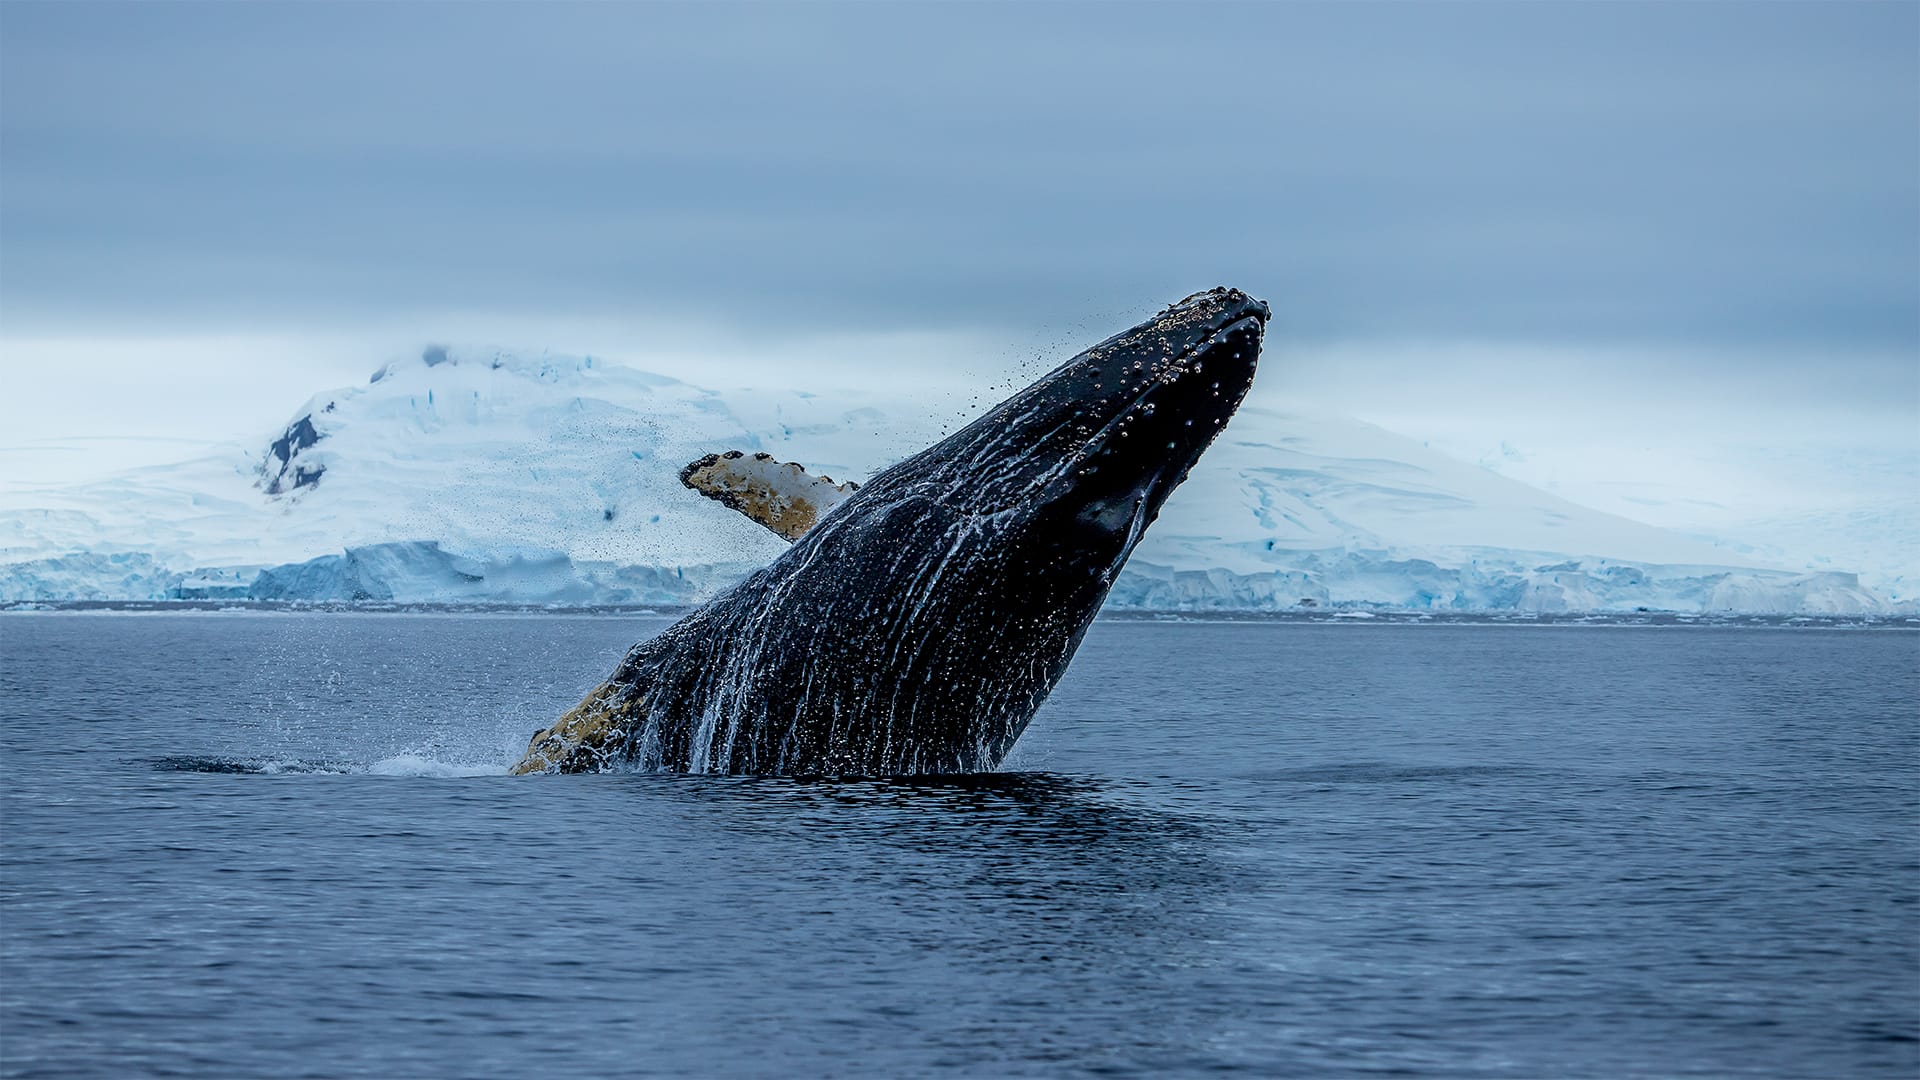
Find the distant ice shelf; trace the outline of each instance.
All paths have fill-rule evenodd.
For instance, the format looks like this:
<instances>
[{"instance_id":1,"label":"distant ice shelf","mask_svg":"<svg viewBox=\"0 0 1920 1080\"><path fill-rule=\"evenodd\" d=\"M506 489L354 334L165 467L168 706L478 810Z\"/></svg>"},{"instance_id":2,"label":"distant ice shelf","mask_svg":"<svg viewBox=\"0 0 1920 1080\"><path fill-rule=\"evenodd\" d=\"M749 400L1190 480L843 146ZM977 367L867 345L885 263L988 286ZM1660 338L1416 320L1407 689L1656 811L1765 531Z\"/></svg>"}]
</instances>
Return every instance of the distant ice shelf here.
<instances>
[{"instance_id":1,"label":"distant ice shelf","mask_svg":"<svg viewBox=\"0 0 1920 1080\"><path fill-rule=\"evenodd\" d=\"M1136 560L1123 571L1108 600L1109 609L1205 612L1365 609L1448 612L1613 613L1655 611L1694 613L1872 615L1907 611L1862 588L1853 574L1632 565L1603 561L1533 564L1515 560L1516 553L1489 551L1453 566L1377 552L1302 552L1295 568L1241 574L1224 568L1175 568ZM705 564L658 567L575 561L564 552L523 552L507 558L475 558L448 552L435 541L367 545L301 562L269 567L225 567L170 571L147 553L79 554L0 566L0 602L91 600L204 600L673 606L700 603L752 571L753 564Z\"/></svg>"},{"instance_id":2,"label":"distant ice shelf","mask_svg":"<svg viewBox=\"0 0 1920 1080\"><path fill-rule=\"evenodd\" d=\"M776 556L786 545L748 520L681 487L676 473L688 461L718 450L764 451L838 477L861 479L945 433L913 403L859 392L717 391L589 358L475 349L431 349L414 361L383 366L368 384L319 394L259 440L176 465L131 470L104 481L60 487L13 486L0 495L0 601L193 599L671 605L700 602ZM1348 417L1245 407L1168 504L1113 590L1109 608L1196 611L1354 610L1886 614L1916 610L1914 597L1868 587L1856 573L1761 565L1735 543L1706 542L1589 509Z\"/></svg>"}]
</instances>

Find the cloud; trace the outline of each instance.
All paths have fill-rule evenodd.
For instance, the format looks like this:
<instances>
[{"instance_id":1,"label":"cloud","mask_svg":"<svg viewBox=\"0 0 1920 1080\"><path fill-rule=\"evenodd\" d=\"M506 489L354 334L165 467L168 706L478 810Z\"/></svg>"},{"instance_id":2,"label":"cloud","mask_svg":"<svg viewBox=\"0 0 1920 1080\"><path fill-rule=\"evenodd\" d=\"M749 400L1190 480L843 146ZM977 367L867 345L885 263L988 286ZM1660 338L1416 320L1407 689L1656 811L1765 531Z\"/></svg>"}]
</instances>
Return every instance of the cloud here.
<instances>
[{"instance_id":1,"label":"cloud","mask_svg":"<svg viewBox=\"0 0 1920 1080\"><path fill-rule=\"evenodd\" d=\"M1920 347L1920 107L1912 42L1920 17L1909 5L977 6L360 5L332 6L146 5L111 9L15 4L0 13L0 299L9 325L56 333L109 324L179 333L355 324L431 311L515 313L527 318L704 317L749 334L1032 326L1087 310L1140 309L1222 281L1275 299L1279 334L1303 341L1403 339L1830 345L1864 359Z\"/></svg>"}]
</instances>

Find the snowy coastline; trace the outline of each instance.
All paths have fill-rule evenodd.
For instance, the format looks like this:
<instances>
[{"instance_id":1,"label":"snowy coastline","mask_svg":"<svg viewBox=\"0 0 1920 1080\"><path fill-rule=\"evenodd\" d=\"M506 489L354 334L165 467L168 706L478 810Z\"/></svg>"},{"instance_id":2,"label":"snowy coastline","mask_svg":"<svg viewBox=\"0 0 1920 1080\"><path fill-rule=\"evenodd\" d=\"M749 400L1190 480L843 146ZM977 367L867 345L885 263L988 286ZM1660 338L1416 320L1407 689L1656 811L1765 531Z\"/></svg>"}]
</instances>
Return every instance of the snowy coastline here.
<instances>
[{"instance_id":1,"label":"snowy coastline","mask_svg":"<svg viewBox=\"0 0 1920 1080\"><path fill-rule=\"evenodd\" d=\"M702 602L777 555L784 545L743 518L681 489L676 472L686 461L715 450L763 451L843 479L863 479L950 429L908 403L855 393L714 390L589 358L432 348L413 360L382 366L367 384L319 394L270 434L199 459L64 487L16 486L0 495L0 603L186 600L339 603L682 606ZM1920 610L1901 567L1867 578L1844 570L1759 564L1737 543L1686 536L1587 508L1349 417L1245 407L1169 504L1113 589L1108 611L1259 612L1339 611L1899 615Z\"/></svg>"}]
</instances>

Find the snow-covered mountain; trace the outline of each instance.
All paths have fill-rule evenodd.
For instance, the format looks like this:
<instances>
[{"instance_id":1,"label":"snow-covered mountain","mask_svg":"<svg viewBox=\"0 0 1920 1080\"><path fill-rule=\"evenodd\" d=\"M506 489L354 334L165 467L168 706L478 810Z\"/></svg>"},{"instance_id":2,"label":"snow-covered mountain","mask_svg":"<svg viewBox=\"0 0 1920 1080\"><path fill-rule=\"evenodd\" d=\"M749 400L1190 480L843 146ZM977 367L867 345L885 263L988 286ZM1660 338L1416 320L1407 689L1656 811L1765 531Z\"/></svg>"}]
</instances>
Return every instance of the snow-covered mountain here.
<instances>
[{"instance_id":1,"label":"snow-covered mountain","mask_svg":"<svg viewBox=\"0 0 1920 1080\"><path fill-rule=\"evenodd\" d=\"M16 485L0 499L0 600L249 597L257 599L681 603L699 600L777 555L783 543L739 515L682 489L676 473L687 461L716 450L764 451L841 479L860 479L953 429L910 404L858 392L718 391L587 358L430 348L416 359L380 368L368 384L317 395L268 436L200 459L61 488ZM1335 605L1457 610L1603 611L1634 610L1843 613L1888 611L1906 598L1878 596L1846 572L1798 573L1754 565L1737 552L1576 505L1351 418L1244 408L1167 506L1112 595L1114 606L1171 609L1287 609Z\"/></svg>"}]
</instances>

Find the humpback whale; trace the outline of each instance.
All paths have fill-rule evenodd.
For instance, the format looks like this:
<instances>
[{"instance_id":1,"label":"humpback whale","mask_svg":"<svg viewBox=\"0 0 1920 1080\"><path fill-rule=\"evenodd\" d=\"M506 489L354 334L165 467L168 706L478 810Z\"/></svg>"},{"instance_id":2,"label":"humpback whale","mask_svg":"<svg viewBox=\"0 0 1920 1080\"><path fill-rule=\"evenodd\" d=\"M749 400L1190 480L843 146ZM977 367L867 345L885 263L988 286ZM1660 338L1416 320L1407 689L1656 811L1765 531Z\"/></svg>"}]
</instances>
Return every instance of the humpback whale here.
<instances>
[{"instance_id":1,"label":"humpback whale","mask_svg":"<svg viewBox=\"0 0 1920 1080\"><path fill-rule=\"evenodd\" d=\"M551 727L536 733L515 772L584 772L621 768L706 773L873 776L990 771L1006 755L1065 670L1119 571L1166 499L1234 412L1252 380L1270 309L1237 289L1218 288L1188 297L1151 319L1087 349L950 437L882 471L864 485L798 484L829 499L770 499L748 473L768 477L781 465L712 456L687 467L682 480L749 513L795 542L772 563L626 654L611 676Z\"/></svg>"}]
</instances>

